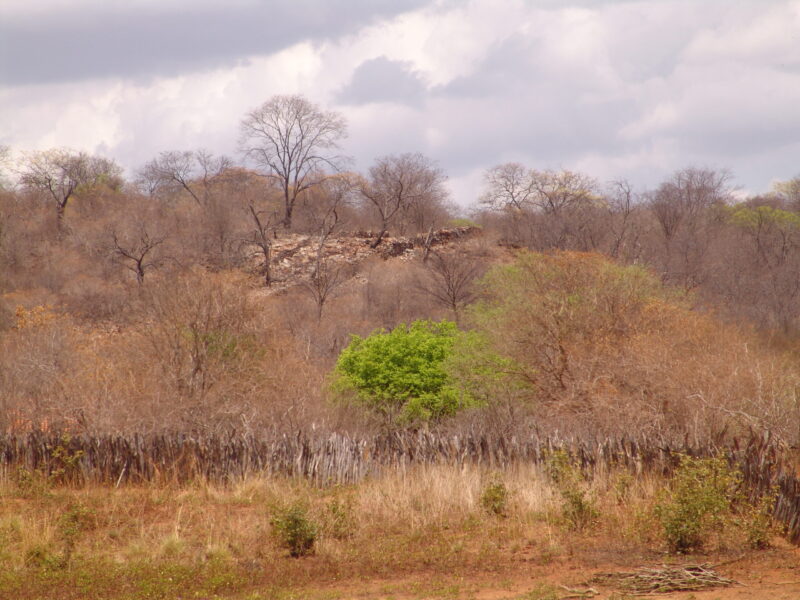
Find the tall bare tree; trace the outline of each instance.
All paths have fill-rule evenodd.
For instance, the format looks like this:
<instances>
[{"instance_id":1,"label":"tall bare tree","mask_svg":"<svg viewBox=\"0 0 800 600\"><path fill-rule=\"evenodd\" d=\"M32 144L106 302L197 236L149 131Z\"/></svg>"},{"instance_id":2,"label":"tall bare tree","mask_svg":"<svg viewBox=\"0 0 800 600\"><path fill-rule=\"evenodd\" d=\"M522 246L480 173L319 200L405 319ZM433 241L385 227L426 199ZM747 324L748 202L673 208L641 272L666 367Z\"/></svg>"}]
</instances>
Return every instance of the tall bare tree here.
<instances>
[{"instance_id":1,"label":"tall bare tree","mask_svg":"<svg viewBox=\"0 0 800 600\"><path fill-rule=\"evenodd\" d=\"M620 179L612 182L606 198L606 210L610 217L609 222L609 232L611 237L610 246L608 251L612 258L616 259L622 256L628 256L635 255L636 239L640 232L636 230L635 216L637 197L631 185L627 180Z\"/></svg>"},{"instance_id":2,"label":"tall bare tree","mask_svg":"<svg viewBox=\"0 0 800 600\"><path fill-rule=\"evenodd\" d=\"M676 172L650 195L649 207L660 229L662 246L660 253L653 258L658 263L664 280L690 289L698 286L709 276L711 267L709 249L719 231L719 223L711 209L726 205L732 197L728 183L731 176L725 171L717 171L705 168L689 167Z\"/></svg>"},{"instance_id":3,"label":"tall bare tree","mask_svg":"<svg viewBox=\"0 0 800 600\"><path fill-rule=\"evenodd\" d=\"M278 95L246 115L241 124L240 148L245 157L251 161L279 183L283 195L284 205L283 227L291 228L293 210L298 199L304 192L320 184L326 177L326 172L340 170L344 158L337 154L340 140L346 136L346 122L340 114L332 111L324 111L301 96Z\"/></svg>"},{"instance_id":4,"label":"tall bare tree","mask_svg":"<svg viewBox=\"0 0 800 600\"><path fill-rule=\"evenodd\" d=\"M444 186L446 176L431 160L418 153L406 153L406 154L386 156L378 159L370 169L368 179L362 180L359 190L367 205L372 207L377 214L380 224L380 229L376 238L371 245L374 248L378 246L398 216L415 204L442 203L447 196L447 191Z\"/></svg>"}]
</instances>

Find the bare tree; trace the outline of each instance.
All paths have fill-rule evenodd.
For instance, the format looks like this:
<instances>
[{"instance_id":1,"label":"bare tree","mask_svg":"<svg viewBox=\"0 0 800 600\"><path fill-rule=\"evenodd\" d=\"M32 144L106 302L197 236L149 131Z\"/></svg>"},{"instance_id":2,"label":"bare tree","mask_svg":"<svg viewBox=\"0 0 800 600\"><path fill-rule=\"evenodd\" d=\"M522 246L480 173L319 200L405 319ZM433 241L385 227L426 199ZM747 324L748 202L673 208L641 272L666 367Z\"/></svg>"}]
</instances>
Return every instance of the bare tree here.
<instances>
[{"instance_id":1,"label":"bare tree","mask_svg":"<svg viewBox=\"0 0 800 600\"><path fill-rule=\"evenodd\" d=\"M484 265L474 258L462 253L446 253L434 251L430 253L428 260L424 263L426 270L425 276L418 281L417 288L422 292L430 297L438 304L452 311L455 321L460 324L462 312L465 306L475 300L478 294L476 280L484 273Z\"/></svg>"},{"instance_id":2,"label":"bare tree","mask_svg":"<svg viewBox=\"0 0 800 600\"><path fill-rule=\"evenodd\" d=\"M0 145L0 190L6 189L11 187L11 183L9 179L12 160L12 153L10 148L4 145Z\"/></svg>"},{"instance_id":3,"label":"bare tree","mask_svg":"<svg viewBox=\"0 0 800 600\"><path fill-rule=\"evenodd\" d=\"M676 172L671 178L660 185L651 198L650 207L658 222L666 239L671 240L685 221L693 221L707 209L716 204L723 204L729 200L730 194L728 183L730 176L727 172L689 167Z\"/></svg>"},{"instance_id":4,"label":"bare tree","mask_svg":"<svg viewBox=\"0 0 800 600\"><path fill-rule=\"evenodd\" d=\"M627 250L629 243L629 236L638 234L635 230L634 215L636 197L630 184L627 180L621 179L612 182L607 199L607 210L610 214L610 231L612 238L609 253L615 259L619 258L620 254Z\"/></svg>"},{"instance_id":5,"label":"bare tree","mask_svg":"<svg viewBox=\"0 0 800 600\"><path fill-rule=\"evenodd\" d=\"M201 149L196 151L169 151L161 152L158 157L145 164L137 173L137 183L148 195L153 195L162 190L171 193L181 190L185 190L198 205L207 205L211 196L213 181L232 166L230 159L224 156L215 156L206 150Z\"/></svg>"},{"instance_id":6,"label":"bare tree","mask_svg":"<svg viewBox=\"0 0 800 600\"><path fill-rule=\"evenodd\" d=\"M800 210L800 175L789 180L776 182L773 186L773 192L789 207L796 212Z\"/></svg>"},{"instance_id":7,"label":"bare tree","mask_svg":"<svg viewBox=\"0 0 800 600\"><path fill-rule=\"evenodd\" d=\"M335 112L325 112L301 96L290 96L278 95L246 115L241 124L240 148L245 156L278 182L283 193L284 205L283 225L287 229L291 227L293 211L298 198L306 191L320 184L326 177L326 170L338 171L344 158L336 154L339 141L346 136L346 123L343 117Z\"/></svg>"},{"instance_id":8,"label":"bare tree","mask_svg":"<svg viewBox=\"0 0 800 600\"><path fill-rule=\"evenodd\" d=\"M275 227L278 220L276 211L258 210L252 201L248 207L254 228L251 237L245 241L255 246L263 261L262 266L262 274L265 286L269 287L272 283L271 272L272 248L272 239L275 233Z\"/></svg>"},{"instance_id":9,"label":"bare tree","mask_svg":"<svg viewBox=\"0 0 800 600\"><path fill-rule=\"evenodd\" d=\"M338 288L347 281L350 270L348 265L344 264L335 264L331 260L318 256L317 262L315 263L313 271L307 279L303 281L303 287L310 295L317 307L317 319L318 323L321 321L325 305L331 299Z\"/></svg>"},{"instance_id":10,"label":"bare tree","mask_svg":"<svg viewBox=\"0 0 800 600\"><path fill-rule=\"evenodd\" d=\"M506 163L490 168L484 176L485 190L480 199L481 203L494 210L513 209L520 210L530 207L534 194L531 170L519 163Z\"/></svg>"},{"instance_id":11,"label":"bare tree","mask_svg":"<svg viewBox=\"0 0 800 600\"><path fill-rule=\"evenodd\" d=\"M556 171L547 170L539 171L533 170L531 174L530 184L532 191L531 201L545 214L556 214L567 208L573 208L580 204L596 200L597 181L588 176L568 170Z\"/></svg>"},{"instance_id":12,"label":"bare tree","mask_svg":"<svg viewBox=\"0 0 800 600\"><path fill-rule=\"evenodd\" d=\"M492 168L485 174L485 189L480 201L491 210L505 213L501 218L512 244L523 244L540 250L573 247L583 250L595 250L605 236L597 218L603 204L598 192L598 184L594 179L582 174L566 170L558 171L529 169L520 163L506 163Z\"/></svg>"},{"instance_id":13,"label":"bare tree","mask_svg":"<svg viewBox=\"0 0 800 600\"><path fill-rule=\"evenodd\" d=\"M92 186L103 184L115 189L122 187L122 169L112 160L66 149L53 149L29 153L25 156L20 176L20 182L24 188L42 193L49 197L56 206L58 224L61 228L66 208L69 202L79 191Z\"/></svg>"},{"instance_id":14,"label":"bare tree","mask_svg":"<svg viewBox=\"0 0 800 600\"><path fill-rule=\"evenodd\" d=\"M142 285L147 270L157 267L163 263L162 259L153 257L153 251L165 241L167 237L151 237L143 224L139 229L138 235L127 241L121 241L116 231L112 232L113 253L127 268L135 273L138 284Z\"/></svg>"},{"instance_id":15,"label":"bare tree","mask_svg":"<svg viewBox=\"0 0 800 600\"><path fill-rule=\"evenodd\" d=\"M330 237L341 225L341 210L350 203L357 186L358 178L350 174L341 174L329 178L317 191L324 197L316 201L316 210L311 211L314 230L317 237L316 255L312 271L304 286L317 306L317 320L321 321L325 304L333 295L337 288L347 280L348 269L346 265L333 263L324 256L325 244Z\"/></svg>"},{"instance_id":16,"label":"bare tree","mask_svg":"<svg viewBox=\"0 0 800 600\"><path fill-rule=\"evenodd\" d=\"M307 212L311 229L317 237L318 259L326 241L334 232L342 226L342 216L343 210L354 202L354 198L357 192L360 180L358 176L350 173L341 173L330 177L313 191L306 199L310 205Z\"/></svg>"},{"instance_id":17,"label":"bare tree","mask_svg":"<svg viewBox=\"0 0 800 600\"><path fill-rule=\"evenodd\" d=\"M728 182L730 177L727 172L691 167L676 172L650 195L649 207L659 226L662 236L662 250L654 258L660 265L663 280L682 285L689 289L696 287L709 275L710 261L709 249L719 230L719 224L713 216L712 207L726 205L731 196Z\"/></svg>"},{"instance_id":18,"label":"bare tree","mask_svg":"<svg viewBox=\"0 0 800 600\"><path fill-rule=\"evenodd\" d=\"M418 153L409 153L379 158L369 171L369 178L361 182L359 191L365 202L375 210L380 222L380 229L376 238L371 245L374 249L378 246L399 214L415 203L430 203L441 202L448 196L444 184L446 177L440 169L436 168L431 160Z\"/></svg>"}]
</instances>

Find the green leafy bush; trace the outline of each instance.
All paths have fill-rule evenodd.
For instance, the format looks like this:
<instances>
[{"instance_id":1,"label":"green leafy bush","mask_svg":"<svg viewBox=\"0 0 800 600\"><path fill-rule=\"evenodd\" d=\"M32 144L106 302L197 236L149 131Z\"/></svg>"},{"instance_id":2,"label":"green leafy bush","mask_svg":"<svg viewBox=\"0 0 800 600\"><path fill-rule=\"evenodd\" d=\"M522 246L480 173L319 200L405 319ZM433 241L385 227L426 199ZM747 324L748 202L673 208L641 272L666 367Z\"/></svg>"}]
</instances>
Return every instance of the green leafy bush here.
<instances>
[{"instance_id":1,"label":"green leafy bush","mask_svg":"<svg viewBox=\"0 0 800 600\"><path fill-rule=\"evenodd\" d=\"M275 508L270 522L272 527L273 535L281 546L288 550L291 556L296 558L306 556L313 553L318 534L317 528L308 515L307 509L301 504L296 503L284 508Z\"/></svg>"},{"instance_id":2,"label":"green leafy bush","mask_svg":"<svg viewBox=\"0 0 800 600\"><path fill-rule=\"evenodd\" d=\"M563 502L562 507L562 515L569 528L580 531L592 525L599 517L599 512L596 508L593 499L588 495L586 490L576 486L574 487L565 487L560 490Z\"/></svg>"},{"instance_id":3,"label":"green leafy bush","mask_svg":"<svg viewBox=\"0 0 800 600\"><path fill-rule=\"evenodd\" d=\"M496 478L488 483L483 489L480 499L480 505L486 512L492 515L503 517L507 516L509 492L507 488L503 482Z\"/></svg>"},{"instance_id":4,"label":"green leafy bush","mask_svg":"<svg viewBox=\"0 0 800 600\"><path fill-rule=\"evenodd\" d=\"M75 484L82 482L82 475L80 465L85 452L79 449L75 450L71 448L72 437L68 434L63 434L60 438L59 443L51 452L52 466L49 478L52 483L59 484Z\"/></svg>"},{"instance_id":5,"label":"green leafy bush","mask_svg":"<svg viewBox=\"0 0 800 600\"><path fill-rule=\"evenodd\" d=\"M454 322L417 321L408 326L402 324L391 331L379 330L364 338L353 336L349 345L341 352L335 369L333 388L341 397L353 396L361 403L390 420L407 423L434 420L453 414L462 407L473 404L473 400L466 391L458 387L445 366L447 359L451 357L456 340L461 334Z\"/></svg>"},{"instance_id":6,"label":"green leafy bush","mask_svg":"<svg viewBox=\"0 0 800 600\"><path fill-rule=\"evenodd\" d=\"M682 455L680 463L672 478L669 493L660 499L655 508L655 513L661 524L666 541L671 551L681 553L702 549L706 544L713 533L722 529L729 520L732 503L735 499L741 480L741 476L738 470L731 468L725 458L694 458Z\"/></svg>"}]
</instances>

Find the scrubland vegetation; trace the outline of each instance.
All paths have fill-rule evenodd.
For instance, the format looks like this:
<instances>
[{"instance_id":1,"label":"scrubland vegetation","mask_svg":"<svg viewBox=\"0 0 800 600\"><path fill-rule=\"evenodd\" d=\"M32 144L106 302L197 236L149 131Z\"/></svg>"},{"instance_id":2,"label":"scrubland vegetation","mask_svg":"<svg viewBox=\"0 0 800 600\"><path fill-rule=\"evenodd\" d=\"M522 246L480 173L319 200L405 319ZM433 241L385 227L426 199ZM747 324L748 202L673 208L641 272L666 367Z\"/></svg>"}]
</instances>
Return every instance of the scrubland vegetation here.
<instances>
[{"instance_id":1,"label":"scrubland vegetation","mask_svg":"<svg viewBox=\"0 0 800 600\"><path fill-rule=\"evenodd\" d=\"M127 180L113 160L61 149L17 155L0 188L0 428L6 440L39 430L75 436L180 433L188 436L375 435L415 429L443 435L554 436L573 441L628 437L653 443L724 449L733 439L766 432L785 447L799 444L800 192L795 179L762 196L735 200L726 173L687 167L651 190L634 191L626 182L603 183L570 171L539 171L511 163L489 170L480 201L466 215L447 198L444 174L432 161L415 153L382 157L364 174L349 172L339 149L347 124L298 97L278 97L248 115L242 123L242 163L203 151L164 151ZM519 570L572 560L598 565L649 561L670 553L730 553L767 547L773 538L771 489L752 494L726 459L677 459L672 473L632 472L611 468L585 473L556 451L543 464L516 464L500 471L472 464L406 465L350 486L317 487L303 480L253 475L241 480L72 485L24 465L7 466L0 482L0 596L24 598L337 597L340 582L400 579L424 573L424 583L380 593L418 596L471 594L453 582L481 572L502 579ZM317 138L284 136L316 159L304 162L268 145L289 116L319 129Z\"/></svg>"}]
</instances>

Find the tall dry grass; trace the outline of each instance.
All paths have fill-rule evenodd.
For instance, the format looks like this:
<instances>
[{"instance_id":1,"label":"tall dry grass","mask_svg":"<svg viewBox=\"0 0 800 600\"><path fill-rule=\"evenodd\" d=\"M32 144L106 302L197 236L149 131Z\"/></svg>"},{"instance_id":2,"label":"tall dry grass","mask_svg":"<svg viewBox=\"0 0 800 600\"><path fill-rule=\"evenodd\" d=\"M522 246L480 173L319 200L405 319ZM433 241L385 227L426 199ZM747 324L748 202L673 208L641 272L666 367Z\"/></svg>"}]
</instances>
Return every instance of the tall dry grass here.
<instances>
[{"instance_id":1,"label":"tall dry grass","mask_svg":"<svg viewBox=\"0 0 800 600\"><path fill-rule=\"evenodd\" d=\"M251 478L223 487L200 482L184 487L154 486L90 487L75 489L31 486L9 478L0 483L0 533L4 542L0 562L3 568L21 571L37 549L56 555L64 551L64 516L77 511L85 516L70 559L122 562L173 560L195 563L219 558L235 566L259 566L265 579L275 577L266 566L278 562L295 569L286 552L271 534L270 517L282 506L301 505L320 531L314 559L304 567L323 576L338 574L376 576L426 567L467 569L479 566L483 560L495 560L500 568L513 562L516 552L535 552L548 561L586 535L610 546L619 543L617 515L628 517L635 508L651 502L655 488L645 479L629 486L623 507L615 491L615 473L585 483L585 489L604 515L592 529L577 535L562 518L560 494L545 472L536 466L518 465L498 474L471 465L460 468L441 465L397 470L355 486L320 489L299 480ZM503 517L487 512L480 501L488 485L499 481L508 491L508 509ZM637 547L632 533L628 542L632 549Z\"/></svg>"}]
</instances>

